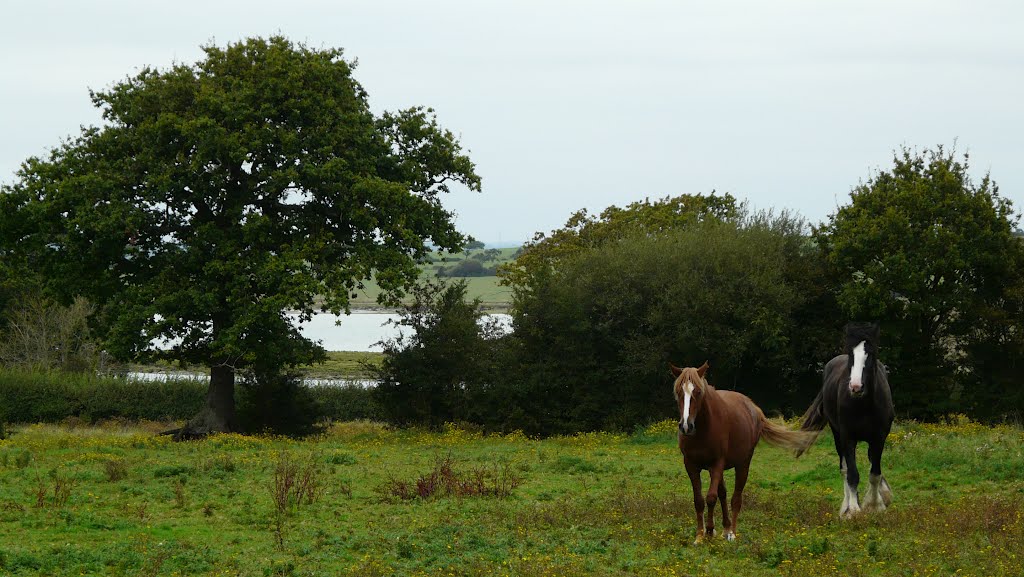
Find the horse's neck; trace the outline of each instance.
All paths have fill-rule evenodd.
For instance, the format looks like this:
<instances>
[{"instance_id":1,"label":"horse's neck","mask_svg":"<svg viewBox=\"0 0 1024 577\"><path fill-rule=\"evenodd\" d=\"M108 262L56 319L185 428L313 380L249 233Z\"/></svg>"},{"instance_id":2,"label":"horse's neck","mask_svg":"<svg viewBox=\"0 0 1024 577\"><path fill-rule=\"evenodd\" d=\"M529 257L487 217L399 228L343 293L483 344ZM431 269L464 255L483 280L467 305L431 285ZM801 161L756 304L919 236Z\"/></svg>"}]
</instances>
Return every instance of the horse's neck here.
<instances>
[{"instance_id":1,"label":"horse's neck","mask_svg":"<svg viewBox=\"0 0 1024 577\"><path fill-rule=\"evenodd\" d=\"M704 407L701 415L710 420L711 420L718 414L720 414L721 398L719 395L717 390L711 385L707 385L703 391L704 399L703 398Z\"/></svg>"}]
</instances>

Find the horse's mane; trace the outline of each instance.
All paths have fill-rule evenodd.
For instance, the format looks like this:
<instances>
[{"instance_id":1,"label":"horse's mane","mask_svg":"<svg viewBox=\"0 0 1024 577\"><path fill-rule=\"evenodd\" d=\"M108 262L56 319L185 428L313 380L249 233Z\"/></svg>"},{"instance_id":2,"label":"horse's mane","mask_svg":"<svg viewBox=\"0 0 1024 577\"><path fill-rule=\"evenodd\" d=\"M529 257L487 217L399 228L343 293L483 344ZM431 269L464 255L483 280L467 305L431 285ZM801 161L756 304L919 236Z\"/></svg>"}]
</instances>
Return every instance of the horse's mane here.
<instances>
[{"instance_id":1,"label":"horse's mane","mask_svg":"<svg viewBox=\"0 0 1024 577\"><path fill-rule=\"evenodd\" d=\"M683 383L688 381L694 383L696 387L706 389L715 390L699 373L697 369L692 367L682 368L682 371L675 381L674 386L674 393L677 399L681 398L683 393L682 389Z\"/></svg>"},{"instance_id":2,"label":"horse's mane","mask_svg":"<svg viewBox=\"0 0 1024 577\"><path fill-rule=\"evenodd\" d=\"M844 348L844 353L849 354L856 345L863 341L867 341L871 345L877 348L879 337L879 326L877 323L863 322L850 322L844 328L845 339Z\"/></svg>"}]
</instances>

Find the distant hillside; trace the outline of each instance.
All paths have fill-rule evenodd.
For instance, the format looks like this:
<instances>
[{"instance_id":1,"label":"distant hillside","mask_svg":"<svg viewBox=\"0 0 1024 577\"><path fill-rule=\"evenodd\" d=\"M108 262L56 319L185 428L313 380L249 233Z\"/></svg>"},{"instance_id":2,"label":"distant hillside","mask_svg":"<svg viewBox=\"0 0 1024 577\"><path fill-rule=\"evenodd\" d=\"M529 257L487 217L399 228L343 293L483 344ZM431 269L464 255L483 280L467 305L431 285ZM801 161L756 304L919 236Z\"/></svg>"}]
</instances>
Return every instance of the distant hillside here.
<instances>
[{"instance_id":1,"label":"distant hillside","mask_svg":"<svg viewBox=\"0 0 1024 577\"><path fill-rule=\"evenodd\" d=\"M486 248L518 248L526 244L525 241L503 241L487 242L485 241Z\"/></svg>"},{"instance_id":2,"label":"distant hillside","mask_svg":"<svg viewBox=\"0 0 1024 577\"><path fill-rule=\"evenodd\" d=\"M485 308L494 311L502 311L507 309L511 301L511 290L507 287L501 286L494 272L497 267L513 260L522 246L518 244L511 247L497 247L485 244L483 248L477 248L454 254L431 252L421 265L422 278L464 279L467 283L468 298L480 298ZM368 282L365 289L357 292L357 297L351 302L354 309L378 308L377 297L381 291L375 282Z\"/></svg>"}]
</instances>

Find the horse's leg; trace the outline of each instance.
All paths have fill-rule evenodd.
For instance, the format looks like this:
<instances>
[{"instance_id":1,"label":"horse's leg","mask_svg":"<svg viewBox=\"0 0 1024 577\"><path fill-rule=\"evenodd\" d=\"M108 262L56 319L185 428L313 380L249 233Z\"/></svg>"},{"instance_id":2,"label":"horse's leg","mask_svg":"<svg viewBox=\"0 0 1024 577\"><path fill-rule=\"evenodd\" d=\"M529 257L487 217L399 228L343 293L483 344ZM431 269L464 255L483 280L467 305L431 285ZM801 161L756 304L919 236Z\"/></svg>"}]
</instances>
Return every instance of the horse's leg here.
<instances>
[{"instance_id":1,"label":"horse's leg","mask_svg":"<svg viewBox=\"0 0 1024 577\"><path fill-rule=\"evenodd\" d=\"M723 526L723 530L727 536L731 533L732 524L730 520L730 514L727 497L727 491L723 472L723 477L719 485L717 493L722 512Z\"/></svg>"},{"instance_id":2,"label":"horse's leg","mask_svg":"<svg viewBox=\"0 0 1024 577\"><path fill-rule=\"evenodd\" d=\"M705 502L702 490L701 477L700 479L701 468L686 462L685 466L692 485L694 506L696 515L697 532L694 544L698 544L702 542L704 538L704 516Z\"/></svg>"},{"instance_id":3,"label":"horse's leg","mask_svg":"<svg viewBox=\"0 0 1024 577\"><path fill-rule=\"evenodd\" d=\"M714 508L719 495L719 487L723 484L724 462L717 462L709 470L710 477L709 490L706 496L706 501L708 509L708 513L706 519L706 535L710 537L714 535Z\"/></svg>"},{"instance_id":4,"label":"horse's leg","mask_svg":"<svg viewBox=\"0 0 1024 577\"><path fill-rule=\"evenodd\" d=\"M868 455L871 466L869 480L869 484L864 501L864 509L870 511L884 511L891 502L891 491L881 472L881 456L884 449L884 437L880 439L875 439L868 443Z\"/></svg>"},{"instance_id":5,"label":"horse's leg","mask_svg":"<svg viewBox=\"0 0 1024 577\"><path fill-rule=\"evenodd\" d=\"M847 476L847 468L845 454L845 447L842 441L839 430L835 427L831 425L831 429L836 451L839 459L841 477L844 488L844 495L840 510L840 515L845 514L849 506L849 491L846 490Z\"/></svg>"},{"instance_id":6,"label":"horse's leg","mask_svg":"<svg viewBox=\"0 0 1024 577\"><path fill-rule=\"evenodd\" d=\"M737 535L738 520L742 504L742 495L749 471L749 463L745 465L740 465L736 467L735 483L731 504L732 512L732 526L726 529L725 536L728 541L732 541L736 539ZM723 495L723 509L725 504Z\"/></svg>"},{"instance_id":7,"label":"horse's leg","mask_svg":"<svg viewBox=\"0 0 1024 577\"><path fill-rule=\"evenodd\" d=\"M859 481L859 474L856 464L856 442L845 438L841 443L843 447L841 462L844 484L844 498L843 505L840 511L840 516L848 518L860 512L859 498L857 493Z\"/></svg>"}]
</instances>

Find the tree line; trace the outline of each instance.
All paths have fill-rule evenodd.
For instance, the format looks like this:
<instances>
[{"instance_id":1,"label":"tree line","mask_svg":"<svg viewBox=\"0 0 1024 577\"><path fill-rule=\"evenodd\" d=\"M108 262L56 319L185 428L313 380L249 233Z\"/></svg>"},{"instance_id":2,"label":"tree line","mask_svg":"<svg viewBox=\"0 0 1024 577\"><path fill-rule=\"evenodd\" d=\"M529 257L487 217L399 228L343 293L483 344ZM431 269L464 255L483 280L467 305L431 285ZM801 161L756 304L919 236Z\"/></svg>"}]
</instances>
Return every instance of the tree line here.
<instances>
[{"instance_id":1,"label":"tree line","mask_svg":"<svg viewBox=\"0 0 1024 577\"><path fill-rule=\"evenodd\" d=\"M414 334L389 343L378 389L381 406L393 422L437 426L446 421L469 421L493 429L546 434L598 429L630 429L657 419L675 417L667 364L696 365L708 360L712 385L745 393L768 411L791 415L802 413L820 386L820 367L841 349L842 326L850 320L872 320L882 324L881 358L888 368L900 417L930 420L960 412L982 420L1018 419L1024 409L1024 386L1019 371L1024 352L1024 245L1015 235L1016 216L989 177L973 182L966 157L940 148L918 152L905 148L894 155L893 166L852 189L849 202L816 226L789 212L751 212L731 195L686 195L610 208L593 217L582 210L551 235L538 235L501 274L513 290L512 333L506 335L487 323L478 307L465 299L465 285L454 283L417 293L417 304L404 310L402 323L416 329Z\"/></svg>"},{"instance_id":2,"label":"tree line","mask_svg":"<svg viewBox=\"0 0 1024 577\"><path fill-rule=\"evenodd\" d=\"M324 358L323 348L300 335L288 312L306 321L316 312L348 313L352 294L373 277L382 304L397 305L407 293L416 298L400 320L418 330L405 340L389 343L377 395L393 422L435 425L451 419L538 433L629 427L671 415L666 365L710 361L713 384L746 392L771 410L800 411L816 388L819 365L836 351L840 327L850 319L879 321L900 414L929 419L954 411L993 419L1020 413L1021 399L1018 372L1024 340L1021 240L1012 236L1017 217L988 176L972 182L966 158L947 150L898 151L891 169L873 174L825 223L810 225L791 213L752 213L730 194L685 195L572 215L563 229L537 236L501 274L513 290L513 333L506 335L480 320L479 306L465 299L464 284L417 284L419 264L433 248L453 252L469 243L440 199L454 182L479 192L482 182L457 138L424 106L376 114L341 49L313 49L277 36L205 48L203 60L147 69L90 95L104 122L63 141L45 156L26 159L12 183L0 186L0 321L8 332L19 323L18 312L35 297L74 313L47 317L64 344L40 357L73 369L101 353L112 362L170 360L211 367L206 397L179 437L239 429L235 403L236 377L265 386L264 405L281 407L281 395L294 390L294 368ZM78 338L86 325L96 345ZM0 354L14 358L24 353L5 347Z\"/></svg>"}]
</instances>

